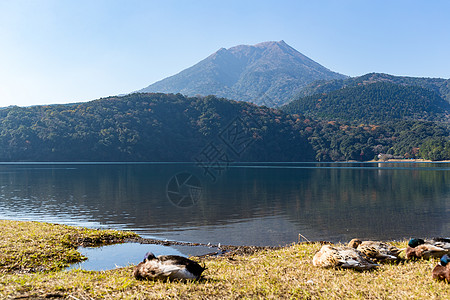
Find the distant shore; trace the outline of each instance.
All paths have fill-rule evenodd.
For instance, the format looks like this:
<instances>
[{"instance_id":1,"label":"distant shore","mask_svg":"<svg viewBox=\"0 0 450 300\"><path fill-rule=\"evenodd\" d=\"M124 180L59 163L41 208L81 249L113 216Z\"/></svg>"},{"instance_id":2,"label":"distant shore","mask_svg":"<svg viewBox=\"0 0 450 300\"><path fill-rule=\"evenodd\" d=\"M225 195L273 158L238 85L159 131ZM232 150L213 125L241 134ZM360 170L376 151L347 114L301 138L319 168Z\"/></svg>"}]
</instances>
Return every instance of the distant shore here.
<instances>
[{"instance_id":1,"label":"distant shore","mask_svg":"<svg viewBox=\"0 0 450 300\"><path fill-rule=\"evenodd\" d=\"M389 159L387 160L371 160L367 162L371 162L380 163L399 162L424 162L441 163L450 163L450 160L436 161L429 160L423 159Z\"/></svg>"}]
</instances>

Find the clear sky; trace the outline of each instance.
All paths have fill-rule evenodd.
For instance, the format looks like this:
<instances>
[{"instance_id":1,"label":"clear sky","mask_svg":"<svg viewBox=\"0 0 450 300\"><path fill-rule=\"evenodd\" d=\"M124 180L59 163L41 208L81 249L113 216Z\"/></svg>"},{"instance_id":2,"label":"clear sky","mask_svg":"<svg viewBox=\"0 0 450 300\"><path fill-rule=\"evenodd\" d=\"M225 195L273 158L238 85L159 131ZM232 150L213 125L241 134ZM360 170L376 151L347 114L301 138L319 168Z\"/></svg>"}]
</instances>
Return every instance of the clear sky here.
<instances>
[{"instance_id":1,"label":"clear sky","mask_svg":"<svg viewBox=\"0 0 450 300\"><path fill-rule=\"evenodd\" d=\"M274 1L258 0L194 0L0 0L0 106L80 102L134 91L189 67L221 48L244 44L283 40L295 49L331 70L350 76L357 76L372 72L381 72L396 75L450 78L450 1L442 0L417 1L413 0L278 0Z\"/></svg>"}]
</instances>

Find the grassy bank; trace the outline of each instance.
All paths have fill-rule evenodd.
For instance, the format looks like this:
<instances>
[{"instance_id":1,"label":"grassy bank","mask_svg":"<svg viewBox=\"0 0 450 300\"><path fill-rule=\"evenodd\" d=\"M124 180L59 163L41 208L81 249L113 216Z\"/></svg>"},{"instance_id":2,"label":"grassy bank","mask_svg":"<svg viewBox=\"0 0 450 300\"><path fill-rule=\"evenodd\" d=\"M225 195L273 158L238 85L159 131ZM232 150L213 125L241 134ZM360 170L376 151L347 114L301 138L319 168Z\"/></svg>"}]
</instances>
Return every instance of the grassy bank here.
<instances>
[{"instance_id":1,"label":"grassy bank","mask_svg":"<svg viewBox=\"0 0 450 300\"><path fill-rule=\"evenodd\" d=\"M426 261L408 262L397 265L384 265L372 272L358 272L347 270L321 269L313 266L311 261L314 253L320 249L321 244L298 244L276 250L262 250L250 255L237 255L202 259L208 269L204 273L204 279L198 282L144 282L135 280L131 275L133 266L114 270L98 272L77 270L67 271L57 270L71 261L81 260L74 247L82 243L95 243L115 241L129 237L134 234L115 231L99 231L33 222L0 221L2 236L0 258L0 298L37 298L42 297L76 299L137 299L170 298L195 299L244 298L304 298L339 299L343 298L370 299L425 299L450 299L450 285L432 280L431 271L437 261ZM43 272L28 272L37 270L48 270Z\"/></svg>"},{"instance_id":2,"label":"grassy bank","mask_svg":"<svg viewBox=\"0 0 450 300\"><path fill-rule=\"evenodd\" d=\"M79 245L90 246L120 242L137 235L130 232L124 232L112 230L96 230L37 222L25 222L0 220L0 273L25 273L29 272L58 270L68 266L72 263L81 261L83 258L76 249Z\"/></svg>"}]
</instances>

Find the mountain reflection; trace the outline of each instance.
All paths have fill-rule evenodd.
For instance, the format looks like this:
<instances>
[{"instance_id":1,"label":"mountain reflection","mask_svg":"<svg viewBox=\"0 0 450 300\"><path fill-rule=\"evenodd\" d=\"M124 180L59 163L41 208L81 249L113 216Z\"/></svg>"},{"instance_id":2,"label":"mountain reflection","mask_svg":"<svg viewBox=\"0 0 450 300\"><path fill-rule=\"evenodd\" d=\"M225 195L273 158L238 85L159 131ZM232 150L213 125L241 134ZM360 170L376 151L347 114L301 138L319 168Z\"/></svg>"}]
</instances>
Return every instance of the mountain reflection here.
<instances>
[{"instance_id":1,"label":"mountain reflection","mask_svg":"<svg viewBox=\"0 0 450 300\"><path fill-rule=\"evenodd\" d=\"M298 164L233 165L225 168L215 182L202 169L190 164L34 164L0 165L0 218L45 221L92 227L103 227L134 230L143 236L197 242L231 244L279 245L297 241L299 232L310 240L346 241L354 237L370 239L396 239L414 236L448 236L450 229L450 164L384 164L380 167L376 164ZM180 195L188 195L196 200L194 206L178 207L171 202L173 194L167 194L168 190L174 189L168 182L178 174L175 182L183 182L183 174L192 174L198 181L195 194L185 193L180 186Z\"/></svg>"}]
</instances>

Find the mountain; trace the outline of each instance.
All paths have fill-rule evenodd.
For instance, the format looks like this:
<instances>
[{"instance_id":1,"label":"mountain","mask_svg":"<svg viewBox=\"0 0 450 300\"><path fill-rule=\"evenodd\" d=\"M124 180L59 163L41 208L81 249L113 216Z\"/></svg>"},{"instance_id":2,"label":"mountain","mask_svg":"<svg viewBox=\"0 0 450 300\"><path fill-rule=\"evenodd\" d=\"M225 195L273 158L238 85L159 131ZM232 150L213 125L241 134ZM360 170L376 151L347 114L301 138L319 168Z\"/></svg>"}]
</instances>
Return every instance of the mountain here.
<instances>
[{"instance_id":1,"label":"mountain","mask_svg":"<svg viewBox=\"0 0 450 300\"><path fill-rule=\"evenodd\" d=\"M273 107L285 104L304 87L310 83L319 80L345 79L346 76L331 71L305 56L281 40L280 42L266 42L254 45L241 45L227 49L223 48L191 67L173 76L166 78L138 91L143 92L180 93L188 96L203 95L212 95Z\"/></svg>"},{"instance_id":2,"label":"mountain","mask_svg":"<svg viewBox=\"0 0 450 300\"><path fill-rule=\"evenodd\" d=\"M384 82L396 84L404 86L415 86L424 88L435 92L446 101L450 103L450 79L414 77L397 76L381 73L370 73L362 76L346 78L347 79L323 80L319 80L309 84L298 92L293 99L297 99L316 94L328 93L347 87L353 87L380 82Z\"/></svg>"},{"instance_id":3,"label":"mountain","mask_svg":"<svg viewBox=\"0 0 450 300\"><path fill-rule=\"evenodd\" d=\"M450 114L450 104L440 97L438 93L430 89L417 86L411 86L393 83L390 81L373 81L372 83L345 86L327 93L323 92L295 100L282 107L282 110L289 113L302 113L308 116L322 119L333 120L338 120L376 124L380 124L387 121L400 120L415 120L438 121L448 122ZM328 83L328 87L336 87L335 82Z\"/></svg>"}]
</instances>

